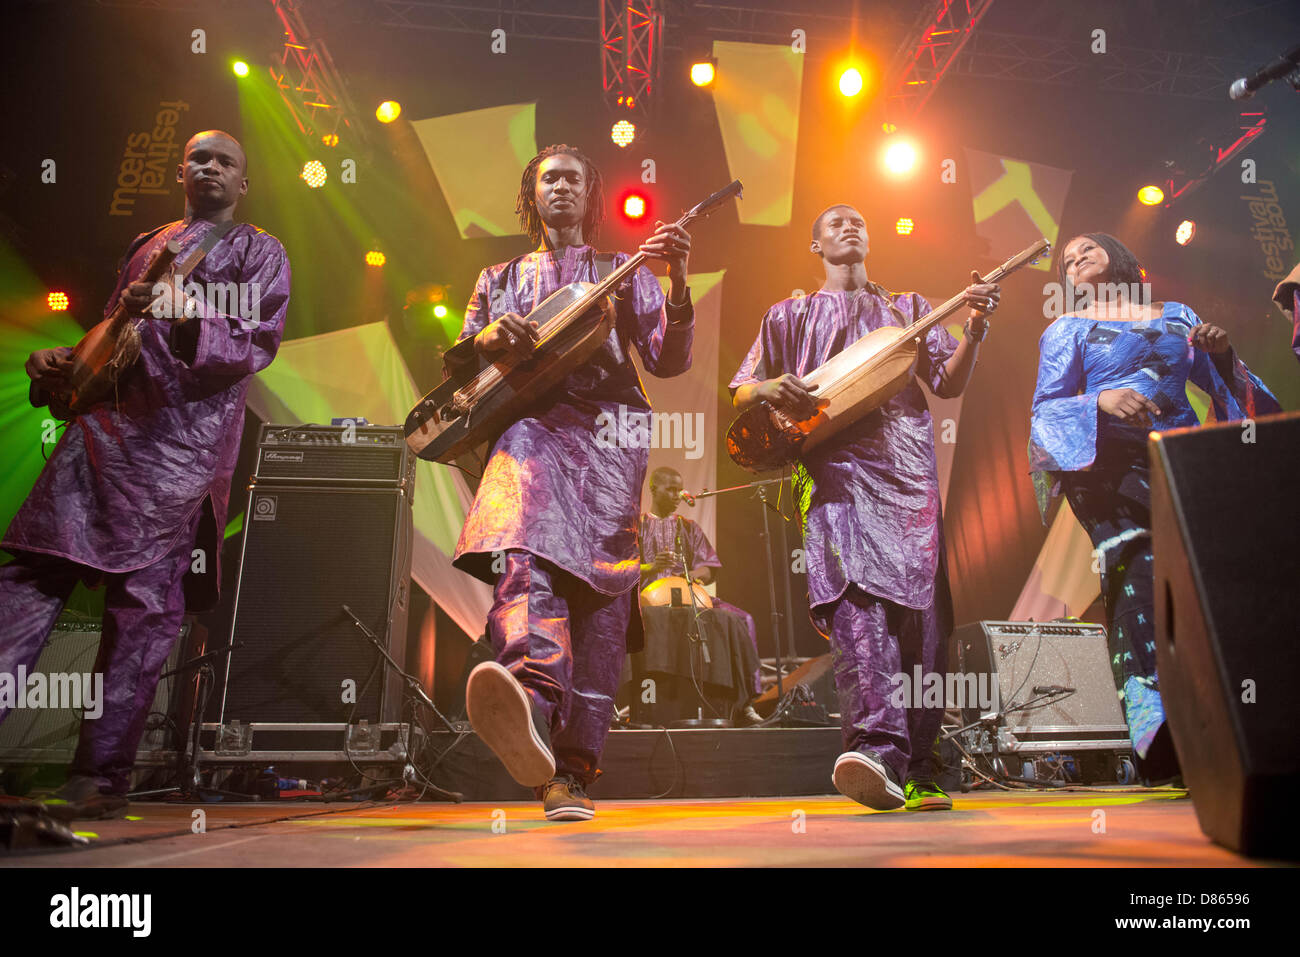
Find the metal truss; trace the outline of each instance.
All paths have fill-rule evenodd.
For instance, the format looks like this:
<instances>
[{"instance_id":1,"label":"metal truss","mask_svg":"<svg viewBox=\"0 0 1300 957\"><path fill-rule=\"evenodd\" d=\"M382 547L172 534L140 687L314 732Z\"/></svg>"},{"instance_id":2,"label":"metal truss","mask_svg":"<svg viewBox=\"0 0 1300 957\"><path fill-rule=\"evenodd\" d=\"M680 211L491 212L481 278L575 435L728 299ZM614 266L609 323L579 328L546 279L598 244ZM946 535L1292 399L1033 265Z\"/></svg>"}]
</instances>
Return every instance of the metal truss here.
<instances>
[{"instance_id":1,"label":"metal truss","mask_svg":"<svg viewBox=\"0 0 1300 957\"><path fill-rule=\"evenodd\" d=\"M1206 142L1209 163L1206 168L1188 173L1177 170L1165 182L1165 207L1170 207L1202 185L1265 131L1266 119L1261 107L1240 113L1238 129L1225 132L1213 138L1215 142Z\"/></svg>"},{"instance_id":2,"label":"metal truss","mask_svg":"<svg viewBox=\"0 0 1300 957\"><path fill-rule=\"evenodd\" d=\"M894 122L910 119L919 113L969 41L980 20L992 5L993 0L935 0L921 15L900 48L890 69L884 104L887 118Z\"/></svg>"},{"instance_id":3,"label":"metal truss","mask_svg":"<svg viewBox=\"0 0 1300 957\"><path fill-rule=\"evenodd\" d=\"M345 128L354 142L364 146L365 133L348 96L344 83L323 40L311 34L301 15L301 0L269 0L284 28L281 64L270 66L270 74L300 130L312 139L338 134Z\"/></svg>"},{"instance_id":4,"label":"metal truss","mask_svg":"<svg viewBox=\"0 0 1300 957\"><path fill-rule=\"evenodd\" d=\"M661 0L601 0L601 64L603 97L607 107L646 116L651 111L661 60L661 48L664 19Z\"/></svg>"},{"instance_id":5,"label":"metal truss","mask_svg":"<svg viewBox=\"0 0 1300 957\"><path fill-rule=\"evenodd\" d=\"M952 72L972 77L1005 79L1046 84L1082 84L1091 88L1109 91L1165 95L1208 100L1225 100L1230 82L1242 74L1241 64L1227 58L1125 47L1108 46L1105 54L1092 54L1087 36L1076 36L1065 39L1042 36L1029 36L982 31L972 37L953 65Z\"/></svg>"},{"instance_id":6,"label":"metal truss","mask_svg":"<svg viewBox=\"0 0 1300 957\"><path fill-rule=\"evenodd\" d=\"M599 37L599 15L592 4L586 5L591 9L556 13L554 0L492 0L476 3L463 0L374 0L370 5L377 15L374 21L382 26L488 35L494 29L504 29L509 37L591 43ZM585 6L574 3L573 8Z\"/></svg>"}]
</instances>

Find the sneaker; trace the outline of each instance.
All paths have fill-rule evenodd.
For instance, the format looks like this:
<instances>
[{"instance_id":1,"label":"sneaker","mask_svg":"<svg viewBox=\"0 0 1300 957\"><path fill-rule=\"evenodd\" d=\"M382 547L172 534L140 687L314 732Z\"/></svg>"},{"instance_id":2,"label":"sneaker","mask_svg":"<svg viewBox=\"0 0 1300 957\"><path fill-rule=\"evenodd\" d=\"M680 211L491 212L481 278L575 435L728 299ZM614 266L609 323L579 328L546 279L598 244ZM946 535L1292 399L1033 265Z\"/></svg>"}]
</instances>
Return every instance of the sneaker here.
<instances>
[{"instance_id":1,"label":"sneaker","mask_svg":"<svg viewBox=\"0 0 1300 957\"><path fill-rule=\"evenodd\" d=\"M124 816L129 802L124 794L104 793L100 789L97 781L94 777L83 775L72 775L54 794L40 802L43 809L52 817L60 821L109 819Z\"/></svg>"},{"instance_id":2,"label":"sneaker","mask_svg":"<svg viewBox=\"0 0 1300 957\"><path fill-rule=\"evenodd\" d=\"M910 779L906 782L905 791L905 806L907 810L943 810L952 809L953 805L952 799L933 781L921 781Z\"/></svg>"},{"instance_id":3,"label":"sneaker","mask_svg":"<svg viewBox=\"0 0 1300 957\"><path fill-rule=\"evenodd\" d=\"M874 751L850 751L840 755L833 768L832 782L839 793L867 807L877 810L893 810L904 806L905 801L903 789L899 785L894 772L887 767Z\"/></svg>"},{"instance_id":4,"label":"sneaker","mask_svg":"<svg viewBox=\"0 0 1300 957\"><path fill-rule=\"evenodd\" d=\"M591 820L594 816L594 803L586 796L583 782L573 775L557 775L545 785L534 790L543 803L545 815L548 820L559 821Z\"/></svg>"},{"instance_id":5,"label":"sneaker","mask_svg":"<svg viewBox=\"0 0 1300 957\"><path fill-rule=\"evenodd\" d=\"M556 767L549 740L549 729L528 693L509 671L495 662L484 662L475 667L469 676L466 692L466 703L469 720L473 729L495 754L517 782L527 787L540 787L555 777Z\"/></svg>"}]
</instances>

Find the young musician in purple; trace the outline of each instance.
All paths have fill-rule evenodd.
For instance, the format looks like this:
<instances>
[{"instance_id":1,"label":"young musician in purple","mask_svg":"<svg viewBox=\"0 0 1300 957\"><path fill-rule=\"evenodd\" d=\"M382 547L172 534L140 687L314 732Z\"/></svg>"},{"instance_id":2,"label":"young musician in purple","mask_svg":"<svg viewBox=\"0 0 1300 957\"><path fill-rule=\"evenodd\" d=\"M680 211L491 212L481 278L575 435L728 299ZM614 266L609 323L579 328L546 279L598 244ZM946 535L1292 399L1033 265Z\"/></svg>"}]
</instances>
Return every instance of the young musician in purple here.
<instances>
[{"instance_id":1,"label":"young musician in purple","mask_svg":"<svg viewBox=\"0 0 1300 957\"><path fill-rule=\"evenodd\" d=\"M951 621L932 421L918 381L912 381L894 397L808 454L795 468L796 497L800 499L811 613L831 644L845 750L835 762L832 779L839 792L873 809L938 809L951 807L951 799L937 787L933 751L943 707L921 708L898 702L896 677L919 665L924 673L943 673ZM815 413L817 389L801 379L875 328L907 325L931 311L924 299L914 293L890 293L867 279L868 236L862 215L850 205L834 205L813 222L811 252L821 257L827 281L813 296L782 300L767 311L753 346L730 384L737 409L765 400L803 420ZM930 331L920 352L915 375L940 397L960 395L969 379L1001 289L977 281L965 290L972 307L961 344L940 326Z\"/></svg>"},{"instance_id":2,"label":"young musician in purple","mask_svg":"<svg viewBox=\"0 0 1300 957\"><path fill-rule=\"evenodd\" d=\"M682 498L683 482L681 474L671 467L663 466L655 470L650 479L651 513L641 515L639 537L641 556L641 589L665 577L686 577L705 585L713 581L715 569L721 568L721 561L700 525L687 517L675 513ZM714 610L733 614L744 622L749 640L754 648L755 658L759 657L755 622L751 615L742 609L715 597L711 600ZM754 724L763 720L751 703L745 703L739 716L745 723ZM754 697L762 694L761 671L753 673L752 690ZM688 577L680 557L683 548L691 565Z\"/></svg>"},{"instance_id":3,"label":"young musician in purple","mask_svg":"<svg viewBox=\"0 0 1300 957\"><path fill-rule=\"evenodd\" d=\"M99 403L71 421L0 544L16 557L0 569L0 674L32 668L56 619L78 580L105 587L103 635L94 672L103 674L105 702L101 718L84 720L69 780L51 805L70 818L119 814L160 671L180 631L184 612L208 608L217 600L219 547L241 435L248 378L271 363L279 345L289 296L290 268L284 249L274 237L249 224L232 224L235 207L248 190L245 154L237 141L221 131L206 131L188 141L177 174L186 198L184 219L138 237L130 247L105 315L120 302L140 317L141 356L118 380L115 399ZM214 230L228 229L189 277L207 289L237 290L236 301L192 298L176 284L155 285L138 281L156 252L170 239L181 244L180 262ZM47 391L58 392L70 367L71 348L33 352L27 363L34 403L45 404ZM197 548L204 551L206 574L186 578Z\"/></svg>"},{"instance_id":4,"label":"young musician in purple","mask_svg":"<svg viewBox=\"0 0 1300 957\"><path fill-rule=\"evenodd\" d=\"M1060 490L1089 536L1102 563L1101 576L1112 662L1141 777L1151 782L1171 778L1178 772L1177 758L1165 723L1156 670L1152 553L1147 437L1149 432L1200 425L1185 392L1189 381L1210 394L1219 421L1281 411L1276 399L1237 357L1224 330L1201 320L1188 306L1176 302L1150 303L1135 254L1116 238L1100 232L1076 236L1062 250L1057 269L1071 301L1083 300L1083 306L1056 319L1040 338L1040 366L1031 417L1030 463L1043 516L1052 497Z\"/></svg>"},{"instance_id":5,"label":"young musician in purple","mask_svg":"<svg viewBox=\"0 0 1300 957\"><path fill-rule=\"evenodd\" d=\"M593 817L594 807L585 792L598 773L597 765L610 724L639 577L637 538L638 504L648 462L648 446L631 435L610 441L603 426L651 409L630 354L635 347L650 374L668 378L688 370L695 318L686 282L690 237L680 226L662 223L640 251L667 263L671 286L667 302L653 273L640 267L616 294L617 324L597 353L497 437L454 555L457 566L495 585L487 630L498 659L472 671L467 689L467 709L474 728L520 784L536 787L548 820L584 820ZM595 282L601 273L591 241L605 211L600 173L578 149L562 145L544 148L523 171L517 209L537 250L482 271L468 307L460 340L473 338L477 361L505 354L528 356L536 346L537 324L522 319L559 287L574 281ZM621 252L613 257L614 269L630 257Z\"/></svg>"}]
</instances>

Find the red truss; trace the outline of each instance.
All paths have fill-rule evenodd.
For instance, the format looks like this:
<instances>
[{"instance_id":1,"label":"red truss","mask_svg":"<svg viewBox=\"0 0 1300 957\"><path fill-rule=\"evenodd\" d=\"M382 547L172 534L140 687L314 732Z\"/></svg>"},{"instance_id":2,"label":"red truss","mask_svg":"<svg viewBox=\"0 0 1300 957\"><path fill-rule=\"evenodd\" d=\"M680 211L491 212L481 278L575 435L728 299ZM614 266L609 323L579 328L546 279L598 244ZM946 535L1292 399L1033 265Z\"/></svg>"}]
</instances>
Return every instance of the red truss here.
<instances>
[{"instance_id":1,"label":"red truss","mask_svg":"<svg viewBox=\"0 0 1300 957\"><path fill-rule=\"evenodd\" d=\"M885 102L888 119L899 122L916 116L924 106L965 45L979 21L991 6L994 0L936 0L920 16L895 58Z\"/></svg>"},{"instance_id":2,"label":"red truss","mask_svg":"<svg viewBox=\"0 0 1300 957\"><path fill-rule=\"evenodd\" d=\"M271 76L300 130L309 137L318 138L339 133L345 127L354 139L364 136L360 125L352 120L353 111L342 81L324 41L311 35L300 13L300 0L270 0L284 27L282 63L270 67Z\"/></svg>"},{"instance_id":3,"label":"red truss","mask_svg":"<svg viewBox=\"0 0 1300 957\"><path fill-rule=\"evenodd\" d=\"M601 52L603 97L608 107L642 115L648 114L658 76L663 25L662 0L601 0Z\"/></svg>"}]
</instances>

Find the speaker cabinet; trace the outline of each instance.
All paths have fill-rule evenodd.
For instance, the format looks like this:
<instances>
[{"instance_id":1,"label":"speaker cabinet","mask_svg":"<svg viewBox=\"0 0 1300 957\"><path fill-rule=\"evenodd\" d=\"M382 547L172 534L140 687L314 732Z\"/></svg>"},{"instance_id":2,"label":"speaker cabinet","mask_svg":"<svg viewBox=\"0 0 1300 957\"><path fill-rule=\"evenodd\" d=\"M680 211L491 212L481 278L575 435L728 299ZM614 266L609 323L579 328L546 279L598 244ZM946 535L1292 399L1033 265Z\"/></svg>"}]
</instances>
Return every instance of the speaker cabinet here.
<instances>
[{"instance_id":1,"label":"speaker cabinet","mask_svg":"<svg viewBox=\"0 0 1300 957\"><path fill-rule=\"evenodd\" d=\"M1300 856L1300 834L1290 814L1300 782L1300 735L1296 720L1297 680L1300 676L1300 645L1297 641L1297 534L1300 529L1300 414L1288 413L1249 421L1153 434L1150 441L1157 667L1169 728L1202 830L1215 842L1250 855Z\"/></svg>"}]
</instances>

